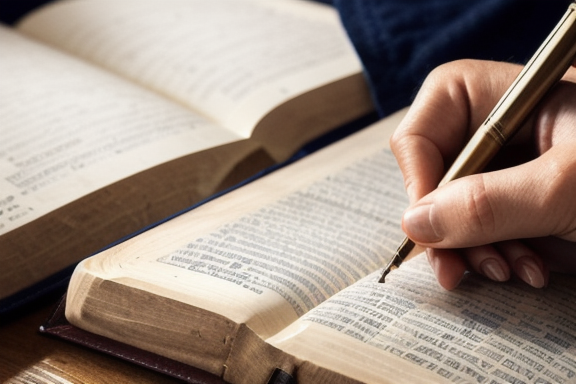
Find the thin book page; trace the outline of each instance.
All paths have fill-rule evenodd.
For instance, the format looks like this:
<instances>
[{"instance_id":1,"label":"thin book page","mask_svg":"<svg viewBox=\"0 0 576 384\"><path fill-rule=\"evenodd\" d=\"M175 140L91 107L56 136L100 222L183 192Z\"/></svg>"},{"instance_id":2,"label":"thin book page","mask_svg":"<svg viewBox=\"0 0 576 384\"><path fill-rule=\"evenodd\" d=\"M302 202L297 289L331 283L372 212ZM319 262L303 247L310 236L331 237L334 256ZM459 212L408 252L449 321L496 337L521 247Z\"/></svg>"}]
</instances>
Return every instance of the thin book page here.
<instances>
[{"instance_id":1,"label":"thin book page","mask_svg":"<svg viewBox=\"0 0 576 384\"><path fill-rule=\"evenodd\" d=\"M263 338L274 334L333 294L385 264L403 235L399 225L401 213L407 203L400 172L390 151L384 148L388 138L403 114L398 114L331 147L161 225L81 264L77 278L73 278L70 291L82 290L78 285L83 273L120 282L223 315L238 323L245 323Z\"/></svg>"},{"instance_id":2,"label":"thin book page","mask_svg":"<svg viewBox=\"0 0 576 384\"><path fill-rule=\"evenodd\" d=\"M477 275L468 275L455 291L445 291L439 286L424 255L420 255L389 275L384 285L377 283L378 275L374 274L334 296L310 312L282 333L272 338L269 342L298 357L310 360L354 377L374 382L387 382L391 372L395 372L390 382L419 382L409 375L412 371L427 378L421 382L477 382L560 383L568 383L576 377L576 309L573 304L576 300L576 280L573 276L554 274L548 287L540 290L529 287L522 282L495 283ZM395 370L398 365L404 368L404 374ZM340 366L333 366L333 360L341 360ZM315 340L317 333L325 336L320 340ZM324 358L329 349L330 359Z\"/></svg>"},{"instance_id":3,"label":"thin book page","mask_svg":"<svg viewBox=\"0 0 576 384\"><path fill-rule=\"evenodd\" d=\"M324 84L361 72L361 66L334 10L325 5L291 0L260 1L256 0L217 0L199 1L86 0L56 3L26 18L19 26L19 30L49 44L56 46L147 87L207 116L244 137L248 137L259 120L269 111L303 92L315 89Z\"/></svg>"},{"instance_id":4,"label":"thin book page","mask_svg":"<svg viewBox=\"0 0 576 384\"><path fill-rule=\"evenodd\" d=\"M2 47L1 73L10 75L0 76L0 115L2 119L0 130L0 172L3 176L0 182L0 235L8 232L76 199L114 182L156 165L184 155L241 139L228 131L218 127L201 117L148 91L20 35L7 28L0 28L0 43Z\"/></svg>"}]
</instances>

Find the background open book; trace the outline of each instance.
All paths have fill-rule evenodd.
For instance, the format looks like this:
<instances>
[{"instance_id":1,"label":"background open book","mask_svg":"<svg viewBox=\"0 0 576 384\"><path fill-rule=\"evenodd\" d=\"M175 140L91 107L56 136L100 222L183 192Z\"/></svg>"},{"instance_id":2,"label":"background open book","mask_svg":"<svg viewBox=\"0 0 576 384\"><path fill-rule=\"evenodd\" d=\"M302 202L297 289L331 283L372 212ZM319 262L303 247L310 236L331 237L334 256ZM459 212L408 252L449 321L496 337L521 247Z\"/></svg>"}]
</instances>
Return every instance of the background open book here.
<instances>
[{"instance_id":1,"label":"background open book","mask_svg":"<svg viewBox=\"0 0 576 384\"><path fill-rule=\"evenodd\" d=\"M554 274L547 289L536 290L517 282L498 284L469 274L458 289L449 293L439 287L423 255L410 261L388 276L385 284L376 283L382 268L403 236L400 230L400 216L407 203L400 172L386 144L401 117L402 112L296 163L175 218L80 263L72 278L66 301L66 318L78 328L201 369L232 383L266 383L278 368L300 383L493 383L506 382L539 383L571 382L576 374L576 278Z\"/></svg>"},{"instance_id":2,"label":"background open book","mask_svg":"<svg viewBox=\"0 0 576 384\"><path fill-rule=\"evenodd\" d=\"M1 27L0 96L0 262L0 312L10 308L13 295L125 236L189 206L291 156L301 146L320 135L370 112L372 107L359 62L340 25L337 14L328 6L299 1L202 1L85 0L56 2L27 16L15 30Z\"/></svg>"}]
</instances>

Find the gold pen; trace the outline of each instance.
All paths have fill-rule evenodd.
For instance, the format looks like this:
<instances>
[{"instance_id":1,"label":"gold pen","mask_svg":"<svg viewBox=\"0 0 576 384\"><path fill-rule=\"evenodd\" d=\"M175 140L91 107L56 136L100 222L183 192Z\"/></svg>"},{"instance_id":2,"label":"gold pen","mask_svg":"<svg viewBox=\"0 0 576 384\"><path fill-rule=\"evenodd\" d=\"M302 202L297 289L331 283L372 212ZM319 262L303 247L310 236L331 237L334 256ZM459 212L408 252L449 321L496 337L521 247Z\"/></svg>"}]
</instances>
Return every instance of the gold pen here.
<instances>
[{"instance_id":1,"label":"gold pen","mask_svg":"<svg viewBox=\"0 0 576 384\"><path fill-rule=\"evenodd\" d=\"M569 5L565 14L536 52L459 155L439 184L441 186L457 178L473 174L481 171L500 149L518 130L529 114L543 97L562 77L576 58L576 0ZM390 270L399 267L415 245L413 241L406 237L384 270L379 282L383 283Z\"/></svg>"}]
</instances>

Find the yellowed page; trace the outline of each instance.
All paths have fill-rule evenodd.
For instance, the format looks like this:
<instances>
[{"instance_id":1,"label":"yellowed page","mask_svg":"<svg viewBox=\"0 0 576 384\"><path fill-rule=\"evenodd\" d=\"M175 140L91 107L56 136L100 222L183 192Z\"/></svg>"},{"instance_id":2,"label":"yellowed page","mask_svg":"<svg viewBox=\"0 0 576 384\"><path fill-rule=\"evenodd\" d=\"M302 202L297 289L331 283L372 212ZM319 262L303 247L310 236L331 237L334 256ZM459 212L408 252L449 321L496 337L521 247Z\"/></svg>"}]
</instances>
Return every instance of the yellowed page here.
<instances>
[{"instance_id":1,"label":"yellowed page","mask_svg":"<svg viewBox=\"0 0 576 384\"><path fill-rule=\"evenodd\" d=\"M68 0L57 3L27 18L19 27L21 31L95 63L144 85L208 116L245 137L249 136L256 123L270 110L295 96L335 80L361 72L361 66L341 26L336 12L327 6L296 0L191 0L187 1L175 0L152 1L146 0L92 0L72 1Z\"/></svg>"},{"instance_id":2,"label":"yellowed page","mask_svg":"<svg viewBox=\"0 0 576 384\"><path fill-rule=\"evenodd\" d=\"M0 151L0 235L16 228L93 191L158 164L211 147L240 139L232 133L187 110L135 85L13 32L6 28L0 28L0 41L2 56L0 65Z\"/></svg>"},{"instance_id":3,"label":"yellowed page","mask_svg":"<svg viewBox=\"0 0 576 384\"><path fill-rule=\"evenodd\" d=\"M449 292L439 287L424 255L420 255L389 275L384 284L377 283L379 275L375 273L331 298L305 315L290 327L267 341L279 348L300 358L368 383L482 383L503 382L526 383L567 383L573 381L576 373L576 290L576 280L573 276L553 275L547 288L540 290L534 289L521 282L496 283L475 275L468 275L457 290Z\"/></svg>"},{"instance_id":4,"label":"yellowed page","mask_svg":"<svg viewBox=\"0 0 576 384\"><path fill-rule=\"evenodd\" d=\"M264 339L272 335L333 294L385 264L403 235L399 225L401 213L407 203L401 176L393 156L386 147L389 136L400 120L399 114L303 160L163 224L139 236L83 262L76 271L70 286L68 300L69 320L84 328L100 334L108 332L97 319L93 323L78 321L75 315L93 278L104 279L138 288L220 314L239 324L246 324Z\"/></svg>"}]
</instances>

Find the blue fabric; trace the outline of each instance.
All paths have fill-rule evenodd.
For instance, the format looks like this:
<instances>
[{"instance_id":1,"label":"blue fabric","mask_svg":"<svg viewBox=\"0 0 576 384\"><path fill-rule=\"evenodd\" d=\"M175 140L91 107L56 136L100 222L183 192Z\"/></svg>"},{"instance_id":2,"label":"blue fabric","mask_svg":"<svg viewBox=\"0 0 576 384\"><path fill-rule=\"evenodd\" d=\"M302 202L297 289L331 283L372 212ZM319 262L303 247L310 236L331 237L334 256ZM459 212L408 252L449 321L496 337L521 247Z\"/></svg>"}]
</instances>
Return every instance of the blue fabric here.
<instances>
[{"instance_id":1,"label":"blue fabric","mask_svg":"<svg viewBox=\"0 0 576 384\"><path fill-rule=\"evenodd\" d=\"M426 75L435 67L446 62L463 58L485 59L523 63L527 61L561 18L571 1L567 0L333 0L333 5L338 9L343 23L362 61L380 115L385 116L409 104Z\"/></svg>"},{"instance_id":2,"label":"blue fabric","mask_svg":"<svg viewBox=\"0 0 576 384\"><path fill-rule=\"evenodd\" d=\"M33 10L49 2L56 1L54 0L0 0L0 23L2 23L10 25L15 23L22 17L32 10Z\"/></svg>"}]
</instances>

